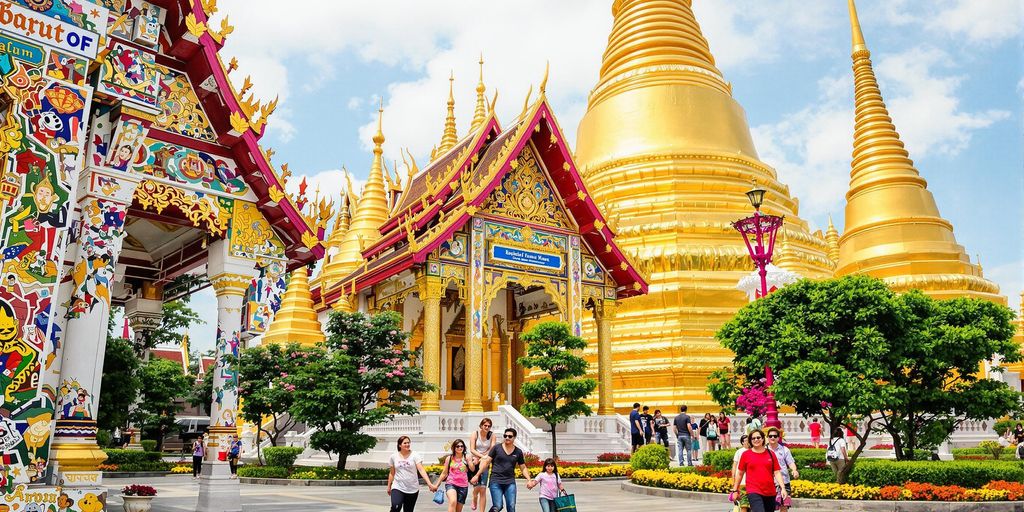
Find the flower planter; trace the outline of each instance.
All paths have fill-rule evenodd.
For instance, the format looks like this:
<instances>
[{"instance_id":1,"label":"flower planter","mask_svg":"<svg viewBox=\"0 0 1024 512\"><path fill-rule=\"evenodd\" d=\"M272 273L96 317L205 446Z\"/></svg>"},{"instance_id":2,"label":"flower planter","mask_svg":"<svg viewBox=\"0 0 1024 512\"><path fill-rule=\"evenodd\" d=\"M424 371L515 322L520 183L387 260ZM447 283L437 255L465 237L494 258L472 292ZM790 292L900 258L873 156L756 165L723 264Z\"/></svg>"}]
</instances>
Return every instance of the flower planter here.
<instances>
[{"instance_id":1,"label":"flower planter","mask_svg":"<svg viewBox=\"0 0 1024 512\"><path fill-rule=\"evenodd\" d=\"M123 506L125 512L147 512L151 510L152 506L152 500L156 497L152 496L122 496L124 502Z\"/></svg>"}]
</instances>

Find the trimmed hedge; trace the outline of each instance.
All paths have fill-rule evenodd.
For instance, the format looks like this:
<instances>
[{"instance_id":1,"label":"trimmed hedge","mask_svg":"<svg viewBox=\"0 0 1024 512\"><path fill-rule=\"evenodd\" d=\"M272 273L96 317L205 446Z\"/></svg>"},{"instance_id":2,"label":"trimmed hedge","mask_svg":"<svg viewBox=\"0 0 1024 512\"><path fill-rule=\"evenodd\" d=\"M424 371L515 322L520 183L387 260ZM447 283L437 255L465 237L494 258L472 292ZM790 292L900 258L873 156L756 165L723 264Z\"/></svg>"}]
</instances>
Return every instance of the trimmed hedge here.
<instances>
[{"instance_id":1,"label":"trimmed hedge","mask_svg":"<svg viewBox=\"0 0 1024 512\"><path fill-rule=\"evenodd\" d=\"M295 479L328 480L387 480L390 469L382 468L364 468L353 470L340 470L330 467L294 467L292 475L288 478Z\"/></svg>"},{"instance_id":2,"label":"trimmed hedge","mask_svg":"<svg viewBox=\"0 0 1024 512\"><path fill-rule=\"evenodd\" d=\"M120 466L127 464L142 464L147 463L160 462L162 458L162 454L154 451L144 451L121 449L104 449L107 456L106 464L116 464Z\"/></svg>"},{"instance_id":3,"label":"trimmed hedge","mask_svg":"<svg viewBox=\"0 0 1024 512\"><path fill-rule=\"evenodd\" d=\"M157 447L157 440L142 440L141 445L144 451L151 452L155 452Z\"/></svg>"},{"instance_id":4,"label":"trimmed hedge","mask_svg":"<svg viewBox=\"0 0 1024 512\"><path fill-rule=\"evenodd\" d=\"M289 467L293 466L297 458L304 450L299 447L267 447L262 450L263 455L266 462L266 466L271 467L275 466L282 467Z\"/></svg>"},{"instance_id":5,"label":"trimmed hedge","mask_svg":"<svg viewBox=\"0 0 1024 512\"><path fill-rule=\"evenodd\" d=\"M119 464L117 467L117 472L162 472L169 471L177 464L163 461L156 461L154 462L131 463Z\"/></svg>"},{"instance_id":6,"label":"trimmed hedge","mask_svg":"<svg viewBox=\"0 0 1024 512\"><path fill-rule=\"evenodd\" d=\"M242 466L237 469L237 477L258 478L288 478L289 474L289 470L287 467L273 466L246 466Z\"/></svg>"},{"instance_id":7,"label":"trimmed hedge","mask_svg":"<svg viewBox=\"0 0 1024 512\"><path fill-rule=\"evenodd\" d=\"M630 461L630 467L634 470L646 469L657 470L663 470L668 469L670 460L667 448L659 444L649 444L639 448L636 452L632 454Z\"/></svg>"},{"instance_id":8,"label":"trimmed hedge","mask_svg":"<svg viewBox=\"0 0 1024 512\"><path fill-rule=\"evenodd\" d=\"M905 461L901 462L886 460L869 459L858 461L850 477L850 483L869 486L881 487L889 485L900 485L909 481L939 485L957 485L970 488L979 488L992 481L1001 480L1015 482L1024 482L1024 468L1019 463L998 461Z\"/></svg>"}]
</instances>

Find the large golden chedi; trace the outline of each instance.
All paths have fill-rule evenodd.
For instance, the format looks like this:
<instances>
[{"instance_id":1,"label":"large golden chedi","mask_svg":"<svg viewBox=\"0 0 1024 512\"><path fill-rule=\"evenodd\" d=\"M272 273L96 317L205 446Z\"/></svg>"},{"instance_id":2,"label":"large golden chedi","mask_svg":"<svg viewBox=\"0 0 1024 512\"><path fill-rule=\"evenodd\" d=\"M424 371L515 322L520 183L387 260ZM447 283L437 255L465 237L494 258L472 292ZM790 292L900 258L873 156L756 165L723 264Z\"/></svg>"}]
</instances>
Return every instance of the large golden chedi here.
<instances>
[{"instance_id":1,"label":"large golden chedi","mask_svg":"<svg viewBox=\"0 0 1024 512\"><path fill-rule=\"evenodd\" d=\"M732 356L714 337L715 331L749 300L737 287L739 279L754 269L741 238L729 223L753 213L744 193L754 180L768 191L763 210L787 218L779 241L786 240L786 254L775 253L786 269L811 278L832 277L834 262L828 258L828 245L820 233L812 235L798 213L798 202L777 178L776 171L758 159L742 107L731 96L731 87L718 69L692 12L690 0L617 0L612 7L614 21L597 85L590 94L588 110L579 126L575 159L597 204L605 210L621 246L649 276L650 294L622 301L613 324L613 343L615 408L625 410L635 401L658 405L686 403L699 410L714 408L705 390L709 372L730 364ZM586 339L594 339L592 323Z\"/></svg>"}]
</instances>

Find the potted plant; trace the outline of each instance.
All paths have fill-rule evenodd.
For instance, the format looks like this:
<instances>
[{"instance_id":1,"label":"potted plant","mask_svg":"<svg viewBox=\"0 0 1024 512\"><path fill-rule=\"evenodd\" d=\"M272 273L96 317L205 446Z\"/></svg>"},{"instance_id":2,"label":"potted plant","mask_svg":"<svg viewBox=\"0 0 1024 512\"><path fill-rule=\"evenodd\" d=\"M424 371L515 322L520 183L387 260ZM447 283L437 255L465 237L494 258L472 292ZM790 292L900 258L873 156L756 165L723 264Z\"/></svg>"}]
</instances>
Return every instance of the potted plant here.
<instances>
[{"instance_id":1,"label":"potted plant","mask_svg":"<svg viewBox=\"0 0 1024 512\"><path fill-rule=\"evenodd\" d=\"M123 504L125 512L147 512L151 510L152 506L152 501L157 493L156 488L145 485L134 484L124 487L122 490Z\"/></svg>"}]
</instances>

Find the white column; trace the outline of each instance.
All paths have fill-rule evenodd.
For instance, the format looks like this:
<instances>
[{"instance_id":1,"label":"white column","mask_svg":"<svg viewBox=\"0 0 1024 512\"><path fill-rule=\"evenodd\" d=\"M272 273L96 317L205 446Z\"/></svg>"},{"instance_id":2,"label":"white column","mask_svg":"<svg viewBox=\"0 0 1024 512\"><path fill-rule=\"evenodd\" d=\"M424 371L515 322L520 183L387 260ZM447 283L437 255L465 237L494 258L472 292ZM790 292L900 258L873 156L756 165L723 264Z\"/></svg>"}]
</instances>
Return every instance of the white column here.
<instances>
[{"instance_id":1,"label":"white column","mask_svg":"<svg viewBox=\"0 0 1024 512\"><path fill-rule=\"evenodd\" d=\"M239 434L236 419L238 403L237 394L237 371L223 358L226 353L237 357L240 347L240 334L242 326L242 306L245 292L249 284L258 274L253 261L230 257L226 241L220 240L209 245L208 277L217 296L218 310L216 352L210 425L206 459L202 471L197 512L223 512L240 510L240 492L237 479L232 479L227 461L219 461L218 453L227 450L227 436Z\"/></svg>"},{"instance_id":2,"label":"white column","mask_svg":"<svg viewBox=\"0 0 1024 512\"><path fill-rule=\"evenodd\" d=\"M123 175L116 177L105 177L106 191L93 186L78 203L81 214L78 249L69 284L72 288L60 367L60 381L56 391L56 424L54 432L52 458L57 464L58 484L98 483L98 472L94 478L90 475L106 457L96 443L96 418L115 269L125 233L126 211L138 180L132 176ZM99 181L101 174L95 173L88 177L87 186Z\"/></svg>"}]
</instances>

